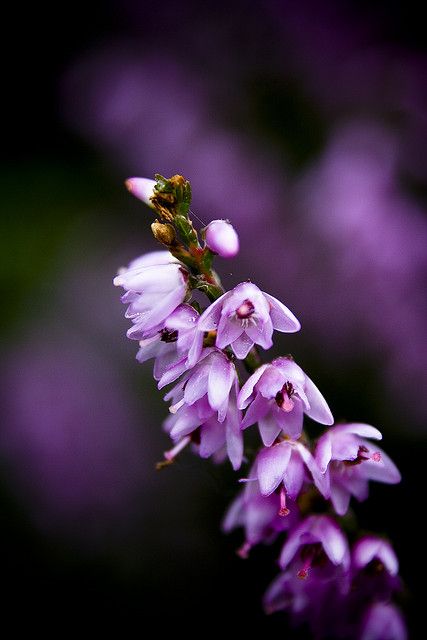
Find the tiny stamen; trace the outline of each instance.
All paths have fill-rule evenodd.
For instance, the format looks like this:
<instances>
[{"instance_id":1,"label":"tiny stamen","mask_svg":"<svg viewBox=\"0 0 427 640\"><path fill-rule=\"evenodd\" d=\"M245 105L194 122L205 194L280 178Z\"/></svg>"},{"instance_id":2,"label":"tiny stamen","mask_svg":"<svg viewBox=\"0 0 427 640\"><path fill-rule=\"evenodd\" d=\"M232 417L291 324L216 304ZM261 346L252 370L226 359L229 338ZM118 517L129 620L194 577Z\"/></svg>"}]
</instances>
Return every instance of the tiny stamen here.
<instances>
[{"instance_id":1,"label":"tiny stamen","mask_svg":"<svg viewBox=\"0 0 427 640\"><path fill-rule=\"evenodd\" d=\"M236 553L239 557L243 559L247 559L249 557L249 553L251 549L251 544L247 542L245 542L236 552Z\"/></svg>"},{"instance_id":2,"label":"tiny stamen","mask_svg":"<svg viewBox=\"0 0 427 640\"><path fill-rule=\"evenodd\" d=\"M309 555L304 562L303 566L301 568L297 573L297 577L301 579L306 579L308 576L312 561L312 557L313 556Z\"/></svg>"},{"instance_id":3,"label":"tiny stamen","mask_svg":"<svg viewBox=\"0 0 427 640\"><path fill-rule=\"evenodd\" d=\"M295 394L295 390L291 382L287 381L283 386L281 390L276 393L275 399L276 403L283 411L287 412L291 412L294 407L294 401L290 398Z\"/></svg>"},{"instance_id":4,"label":"tiny stamen","mask_svg":"<svg viewBox=\"0 0 427 640\"><path fill-rule=\"evenodd\" d=\"M185 402L184 398L175 404L169 407L169 411L171 414L175 414L185 403Z\"/></svg>"},{"instance_id":5,"label":"tiny stamen","mask_svg":"<svg viewBox=\"0 0 427 640\"><path fill-rule=\"evenodd\" d=\"M282 517L286 517L290 512L286 505L286 491L284 487L285 486L282 486L280 492L280 508L278 512L278 515Z\"/></svg>"},{"instance_id":6,"label":"tiny stamen","mask_svg":"<svg viewBox=\"0 0 427 640\"><path fill-rule=\"evenodd\" d=\"M382 458L381 455L381 453L377 451L378 452L374 452L371 456L371 459L375 462L380 462Z\"/></svg>"},{"instance_id":7,"label":"tiny stamen","mask_svg":"<svg viewBox=\"0 0 427 640\"><path fill-rule=\"evenodd\" d=\"M243 302L236 310L236 315L240 320L244 320L250 318L254 312L255 308L253 304L250 300L247 299L243 301Z\"/></svg>"},{"instance_id":8,"label":"tiny stamen","mask_svg":"<svg viewBox=\"0 0 427 640\"><path fill-rule=\"evenodd\" d=\"M176 457L188 444L191 440L191 436L188 435L183 438L171 449L165 452L164 453L164 457L166 461L173 462Z\"/></svg>"}]
</instances>

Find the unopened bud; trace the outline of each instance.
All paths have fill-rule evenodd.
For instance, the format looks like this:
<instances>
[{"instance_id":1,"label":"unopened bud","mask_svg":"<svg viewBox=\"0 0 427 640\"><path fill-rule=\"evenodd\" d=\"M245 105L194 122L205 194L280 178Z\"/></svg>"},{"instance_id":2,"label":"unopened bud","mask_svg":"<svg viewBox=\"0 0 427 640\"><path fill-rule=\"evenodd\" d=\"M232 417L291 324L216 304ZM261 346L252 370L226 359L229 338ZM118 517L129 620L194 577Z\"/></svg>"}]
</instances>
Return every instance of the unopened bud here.
<instances>
[{"instance_id":1,"label":"unopened bud","mask_svg":"<svg viewBox=\"0 0 427 640\"><path fill-rule=\"evenodd\" d=\"M171 246L175 244L176 240L176 235L173 226L167 223L161 223L157 221L151 224L151 229L154 236L156 240L167 246Z\"/></svg>"},{"instance_id":2,"label":"unopened bud","mask_svg":"<svg viewBox=\"0 0 427 640\"><path fill-rule=\"evenodd\" d=\"M237 233L231 224L224 220L214 220L206 227L205 236L206 245L214 252L224 258L230 258L235 256L239 250L239 241Z\"/></svg>"},{"instance_id":3,"label":"unopened bud","mask_svg":"<svg viewBox=\"0 0 427 640\"><path fill-rule=\"evenodd\" d=\"M145 178L133 177L126 180L125 184L128 190L136 197L141 200L150 207L154 208L151 198L154 196L154 188L156 184L156 181L151 179Z\"/></svg>"}]
</instances>

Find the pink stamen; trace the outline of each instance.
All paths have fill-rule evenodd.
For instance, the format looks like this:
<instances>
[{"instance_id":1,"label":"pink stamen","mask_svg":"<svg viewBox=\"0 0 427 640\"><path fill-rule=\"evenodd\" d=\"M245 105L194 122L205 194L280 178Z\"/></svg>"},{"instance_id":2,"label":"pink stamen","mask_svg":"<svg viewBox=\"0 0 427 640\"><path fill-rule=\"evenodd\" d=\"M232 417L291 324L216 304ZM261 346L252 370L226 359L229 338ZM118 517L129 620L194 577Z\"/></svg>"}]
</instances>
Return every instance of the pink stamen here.
<instances>
[{"instance_id":1,"label":"pink stamen","mask_svg":"<svg viewBox=\"0 0 427 640\"><path fill-rule=\"evenodd\" d=\"M312 558L310 555L304 562L303 566L301 568L297 573L297 577L301 579L305 579L308 577L309 571L311 567Z\"/></svg>"},{"instance_id":2,"label":"pink stamen","mask_svg":"<svg viewBox=\"0 0 427 640\"><path fill-rule=\"evenodd\" d=\"M170 461L174 460L177 455L186 447L191 440L191 436L186 436L180 440L171 450L164 452L164 456L166 460Z\"/></svg>"},{"instance_id":3,"label":"pink stamen","mask_svg":"<svg viewBox=\"0 0 427 640\"><path fill-rule=\"evenodd\" d=\"M371 459L375 462L380 462L381 460L381 453L379 452L374 452L371 457Z\"/></svg>"},{"instance_id":4,"label":"pink stamen","mask_svg":"<svg viewBox=\"0 0 427 640\"><path fill-rule=\"evenodd\" d=\"M280 508L278 512L278 515L282 517L289 515L290 511L287 507L286 504L286 491L284 487L282 485L280 492Z\"/></svg>"},{"instance_id":5,"label":"pink stamen","mask_svg":"<svg viewBox=\"0 0 427 640\"><path fill-rule=\"evenodd\" d=\"M244 300L244 301L236 310L236 314L239 319L246 319L250 317L254 312L255 309L254 306L250 300Z\"/></svg>"},{"instance_id":6,"label":"pink stamen","mask_svg":"<svg viewBox=\"0 0 427 640\"><path fill-rule=\"evenodd\" d=\"M243 559L247 559L249 555L249 553L251 549L251 544L247 542L245 542L236 552L236 553L239 557Z\"/></svg>"}]
</instances>

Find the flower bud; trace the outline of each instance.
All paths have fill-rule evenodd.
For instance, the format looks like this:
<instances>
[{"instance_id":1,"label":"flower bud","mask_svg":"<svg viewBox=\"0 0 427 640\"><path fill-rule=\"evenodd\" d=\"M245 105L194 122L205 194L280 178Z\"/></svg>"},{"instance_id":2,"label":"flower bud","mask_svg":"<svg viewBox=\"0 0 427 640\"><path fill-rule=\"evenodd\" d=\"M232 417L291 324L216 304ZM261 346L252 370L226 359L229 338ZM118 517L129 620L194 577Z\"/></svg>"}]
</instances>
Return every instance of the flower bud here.
<instances>
[{"instance_id":1,"label":"flower bud","mask_svg":"<svg viewBox=\"0 0 427 640\"><path fill-rule=\"evenodd\" d=\"M235 256L239 250L239 241L237 233L231 224L224 220L214 220L206 227L205 236L206 245L214 252L224 258L230 258Z\"/></svg>"},{"instance_id":2,"label":"flower bud","mask_svg":"<svg viewBox=\"0 0 427 640\"><path fill-rule=\"evenodd\" d=\"M151 179L145 178L133 177L126 180L125 184L128 190L136 197L141 200L150 207L154 208L150 198L154 195L154 188L156 184L156 181Z\"/></svg>"},{"instance_id":3,"label":"flower bud","mask_svg":"<svg viewBox=\"0 0 427 640\"><path fill-rule=\"evenodd\" d=\"M175 231L172 225L165 223L161 223L157 221L151 224L151 229L154 236L156 240L167 246L173 246L176 242L176 236Z\"/></svg>"}]
</instances>

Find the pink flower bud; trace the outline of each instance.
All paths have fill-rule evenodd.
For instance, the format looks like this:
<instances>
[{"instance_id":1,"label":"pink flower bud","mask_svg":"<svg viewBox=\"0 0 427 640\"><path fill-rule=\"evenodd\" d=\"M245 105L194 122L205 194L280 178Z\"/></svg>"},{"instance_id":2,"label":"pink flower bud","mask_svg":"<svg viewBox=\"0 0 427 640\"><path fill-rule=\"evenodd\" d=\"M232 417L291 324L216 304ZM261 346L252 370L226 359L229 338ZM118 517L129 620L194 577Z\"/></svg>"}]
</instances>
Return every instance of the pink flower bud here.
<instances>
[{"instance_id":1,"label":"pink flower bud","mask_svg":"<svg viewBox=\"0 0 427 640\"><path fill-rule=\"evenodd\" d=\"M214 220L207 226L205 239L206 241L206 245L214 252L225 258L230 258L235 256L239 250L239 241L237 233L231 224L224 220Z\"/></svg>"},{"instance_id":2,"label":"pink flower bud","mask_svg":"<svg viewBox=\"0 0 427 640\"><path fill-rule=\"evenodd\" d=\"M126 180L125 184L128 190L136 197L141 200L146 204L151 207L153 207L150 199L154 194L154 188L156 184L156 181L151 179L145 178L133 177Z\"/></svg>"}]
</instances>

